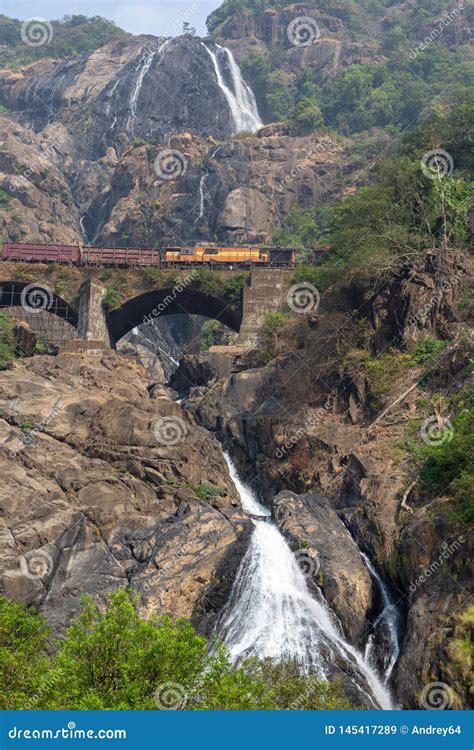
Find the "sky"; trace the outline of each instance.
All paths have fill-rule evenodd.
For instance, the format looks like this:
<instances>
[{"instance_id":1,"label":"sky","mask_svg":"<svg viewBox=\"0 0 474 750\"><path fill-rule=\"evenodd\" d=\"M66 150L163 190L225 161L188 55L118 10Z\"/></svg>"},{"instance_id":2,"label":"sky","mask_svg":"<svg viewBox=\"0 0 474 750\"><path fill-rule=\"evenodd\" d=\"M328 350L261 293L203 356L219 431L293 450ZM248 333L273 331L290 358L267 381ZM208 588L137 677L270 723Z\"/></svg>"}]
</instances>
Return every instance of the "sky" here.
<instances>
[{"instance_id":1,"label":"sky","mask_svg":"<svg viewBox=\"0 0 474 750\"><path fill-rule=\"evenodd\" d=\"M42 17L49 20L60 18L65 15L81 14L89 16L100 15L116 22L118 26L134 34L146 33L150 34L175 36L182 32L182 20L188 20L200 36L206 35L205 19L211 11L221 4L221 0L134 0L127 2L123 0L0 0L0 13L5 15L23 20L34 17Z\"/></svg>"}]
</instances>

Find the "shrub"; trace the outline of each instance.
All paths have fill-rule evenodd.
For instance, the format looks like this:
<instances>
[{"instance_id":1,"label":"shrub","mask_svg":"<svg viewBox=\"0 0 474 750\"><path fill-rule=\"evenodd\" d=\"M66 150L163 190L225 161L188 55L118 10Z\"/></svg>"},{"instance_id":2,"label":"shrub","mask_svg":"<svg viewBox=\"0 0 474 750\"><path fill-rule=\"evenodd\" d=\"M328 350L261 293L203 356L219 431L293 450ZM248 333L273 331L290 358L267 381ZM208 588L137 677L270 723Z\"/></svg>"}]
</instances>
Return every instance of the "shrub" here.
<instances>
[{"instance_id":1,"label":"shrub","mask_svg":"<svg viewBox=\"0 0 474 750\"><path fill-rule=\"evenodd\" d=\"M107 310L111 310L116 308L120 306L122 300L122 296L119 290L115 287L110 287L105 294L103 298L102 303L103 307Z\"/></svg>"},{"instance_id":2,"label":"shrub","mask_svg":"<svg viewBox=\"0 0 474 750\"><path fill-rule=\"evenodd\" d=\"M448 342L435 338L437 337L427 337L418 343L412 355L412 361L416 364L428 364L435 360L438 355L446 348Z\"/></svg>"},{"instance_id":3,"label":"shrub","mask_svg":"<svg viewBox=\"0 0 474 750\"><path fill-rule=\"evenodd\" d=\"M203 483L193 487L193 490L198 497L202 500L207 502L217 497L225 495L227 493L224 489L211 484Z\"/></svg>"}]
</instances>

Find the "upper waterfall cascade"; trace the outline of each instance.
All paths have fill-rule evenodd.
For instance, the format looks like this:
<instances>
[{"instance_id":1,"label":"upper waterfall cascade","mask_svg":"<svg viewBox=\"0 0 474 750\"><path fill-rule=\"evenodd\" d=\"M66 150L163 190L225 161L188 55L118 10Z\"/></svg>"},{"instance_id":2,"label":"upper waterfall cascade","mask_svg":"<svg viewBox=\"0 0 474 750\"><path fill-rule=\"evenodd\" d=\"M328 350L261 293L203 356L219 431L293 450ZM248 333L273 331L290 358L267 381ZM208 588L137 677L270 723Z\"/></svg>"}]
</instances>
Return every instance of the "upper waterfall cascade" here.
<instances>
[{"instance_id":1,"label":"upper waterfall cascade","mask_svg":"<svg viewBox=\"0 0 474 750\"><path fill-rule=\"evenodd\" d=\"M259 503L251 489L242 483L230 458L225 454L231 477L241 498L242 509L254 518L254 529L248 549L240 565L230 596L217 625L217 634L228 646L231 658L237 661L240 657L255 656L298 661L306 671L315 673L319 679L328 679L330 675L329 665L344 661L349 664L353 682L364 697L376 708L389 709L393 708L389 691L375 671L358 650L346 641L339 624L322 596L318 599L311 594L295 557L276 525L269 519L269 510ZM259 520L256 516L268 516Z\"/></svg>"},{"instance_id":2,"label":"upper waterfall cascade","mask_svg":"<svg viewBox=\"0 0 474 750\"><path fill-rule=\"evenodd\" d=\"M216 44L217 52L213 51L202 42L201 43L211 57L216 74L218 84L228 103L233 119L235 133L246 131L255 132L264 125L259 115L255 97L252 91L245 81L231 51ZM231 86L226 84L224 68L221 61L222 56L227 57L227 67L230 74Z\"/></svg>"},{"instance_id":3,"label":"upper waterfall cascade","mask_svg":"<svg viewBox=\"0 0 474 750\"><path fill-rule=\"evenodd\" d=\"M167 47L171 40L167 39L165 42L158 46L154 46L149 48L144 51L140 59L137 69L138 72L134 87L131 94L129 105L129 115L126 126L128 131L133 131L133 126L137 112L137 107L140 94L144 79L149 70L156 55L159 54Z\"/></svg>"}]
</instances>

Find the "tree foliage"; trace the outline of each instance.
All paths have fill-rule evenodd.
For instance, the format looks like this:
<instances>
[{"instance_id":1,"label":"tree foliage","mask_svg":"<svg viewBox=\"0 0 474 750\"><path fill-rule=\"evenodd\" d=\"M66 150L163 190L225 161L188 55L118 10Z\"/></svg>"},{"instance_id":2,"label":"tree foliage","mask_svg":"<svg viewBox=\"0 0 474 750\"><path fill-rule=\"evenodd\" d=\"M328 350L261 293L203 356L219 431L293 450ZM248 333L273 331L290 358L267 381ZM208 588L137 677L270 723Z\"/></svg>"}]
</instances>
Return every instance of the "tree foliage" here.
<instances>
[{"instance_id":1,"label":"tree foliage","mask_svg":"<svg viewBox=\"0 0 474 750\"><path fill-rule=\"evenodd\" d=\"M301 674L298 665L251 659L236 666L230 662L223 646L216 643L211 653L206 639L199 635L188 621L152 616L148 621L139 617L132 593L120 590L109 596L106 607L100 608L86 595L83 600L81 611L61 640L51 641L49 629L41 615L19 604L0 597L0 709L164 709L225 709L242 710L288 708L320 709L350 707L338 684L329 684Z\"/></svg>"},{"instance_id":2,"label":"tree foliage","mask_svg":"<svg viewBox=\"0 0 474 750\"><path fill-rule=\"evenodd\" d=\"M17 67L44 58L61 58L66 59L86 52L90 53L111 41L128 35L113 22L99 16L88 17L84 15L77 14L65 16L61 19L51 21L52 36L48 43L36 46L29 46L22 41L21 31L23 22L19 20L0 15L0 36L2 44L0 52L0 66L4 67L13 66Z\"/></svg>"}]
</instances>

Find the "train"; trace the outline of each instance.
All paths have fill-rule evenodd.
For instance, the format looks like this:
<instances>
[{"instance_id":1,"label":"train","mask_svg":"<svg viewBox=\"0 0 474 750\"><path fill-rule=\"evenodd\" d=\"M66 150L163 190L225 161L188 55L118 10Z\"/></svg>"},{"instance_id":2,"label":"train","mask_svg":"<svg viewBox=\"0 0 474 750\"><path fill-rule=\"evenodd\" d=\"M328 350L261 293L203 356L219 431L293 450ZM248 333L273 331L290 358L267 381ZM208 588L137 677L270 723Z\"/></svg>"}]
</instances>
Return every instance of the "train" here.
<instances>
[{"instance_id":1,"label":"train","mask_svg":"<svg viewBox=\"0 0 474 750\"><path fill-rule=\"evenodd\" d=\"M238 246L225 246L215 243L197 244L189 247L141 248L115 248L93 247L85 245L58 245L3 242L2 261L37 263L54 263L64 265L86 267L143 268L152 267L165 268L197 266L216 269L249 269L255 267L269 267L292 268L296 267L297 255L302 251L296 248L269 247L256 245Z\"/></svg>"}]
</instances>

